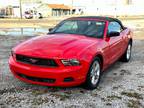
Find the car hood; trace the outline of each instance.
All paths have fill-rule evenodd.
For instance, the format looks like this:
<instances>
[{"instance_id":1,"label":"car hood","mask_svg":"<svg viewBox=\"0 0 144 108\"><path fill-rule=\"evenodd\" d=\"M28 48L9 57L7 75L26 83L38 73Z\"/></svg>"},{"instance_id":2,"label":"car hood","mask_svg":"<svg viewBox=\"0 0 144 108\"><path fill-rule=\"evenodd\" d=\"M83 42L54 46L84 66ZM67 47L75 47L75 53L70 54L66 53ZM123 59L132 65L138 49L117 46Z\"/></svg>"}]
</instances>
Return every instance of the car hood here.
<instances>
[{"instance_id":1,"label":"car hood","mask_svg":"<svg viewBox=\"0 0 144 108\"><path fill-rule=\"evenodd\" d=\"M67 34L51 34L49 35L36 37L22 43L15 47L14 50L15 53L30 56L38 56L48 58L53 58L51 57L60 58L64 58L77 57L82 51L86 49L93 44L95 44L97 41L98 43L97 39L89 37L79 35Z\"/></svg>"}]
</instances>

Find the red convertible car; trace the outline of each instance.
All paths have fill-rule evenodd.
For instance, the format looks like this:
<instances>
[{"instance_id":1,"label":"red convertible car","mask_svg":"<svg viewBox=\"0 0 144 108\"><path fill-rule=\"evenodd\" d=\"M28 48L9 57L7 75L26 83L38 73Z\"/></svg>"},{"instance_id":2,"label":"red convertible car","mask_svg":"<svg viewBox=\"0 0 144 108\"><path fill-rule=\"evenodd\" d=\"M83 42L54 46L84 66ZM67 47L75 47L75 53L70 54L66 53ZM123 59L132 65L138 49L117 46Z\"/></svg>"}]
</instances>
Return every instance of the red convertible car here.
<instances>
[{"instance_id":1,"label":"red convertible car","mask_svg":"<svg viewBox=\"0 0 144 108\"><path fill-rule=\"evenodd\" d=\"M132 31L129 29L123 26L120 20L114 18L97 16L85 16L83 17L75 17L69 18L59 23L55 28L49 29L49 33L45 36L35 37L31 39L20 44L12 49L12 54L9 60L9 65L11 70L15 77L25 82L49 86L58 86L63 87L74 86L84 84L87 89L95 89L98 85L100 81L102 72L116 61L120 59L123 61L127 62L131 59L132 39Z\"/></svg>"}]
</instances>

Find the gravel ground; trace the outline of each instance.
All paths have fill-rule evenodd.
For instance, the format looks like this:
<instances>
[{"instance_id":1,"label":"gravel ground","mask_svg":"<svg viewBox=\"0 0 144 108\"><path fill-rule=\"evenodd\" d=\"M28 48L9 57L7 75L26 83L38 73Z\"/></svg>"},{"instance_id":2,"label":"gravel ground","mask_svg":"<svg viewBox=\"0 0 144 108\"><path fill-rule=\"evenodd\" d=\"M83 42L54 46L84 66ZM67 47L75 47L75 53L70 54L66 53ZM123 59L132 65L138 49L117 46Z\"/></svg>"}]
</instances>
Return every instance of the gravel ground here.
<instances>
[{"instance_id":1,"label":"gravel ground","mask_svg":"<svg viewBox=\"0 0 144 108\"><path fill-rule=\"evenodd\" d=\"M10 53L12 47L21 42L30 38L32 37L16 36L18 37L10 36L0 36L0 108L86 108L140 108L144 108L144 45L143 28L137 28L139 29L135 29L135 38L134 42L132 58L130 62L128 63L117 62L110 67L110 68L106 70L102 77L102 79L100 85L96 90L90 91L86 90L81 87L64 88L54 87L48 87L36 85L33 85L22 82L14 78L9 69L8 64L8 60Z\"/></svg>"}]
</instances>

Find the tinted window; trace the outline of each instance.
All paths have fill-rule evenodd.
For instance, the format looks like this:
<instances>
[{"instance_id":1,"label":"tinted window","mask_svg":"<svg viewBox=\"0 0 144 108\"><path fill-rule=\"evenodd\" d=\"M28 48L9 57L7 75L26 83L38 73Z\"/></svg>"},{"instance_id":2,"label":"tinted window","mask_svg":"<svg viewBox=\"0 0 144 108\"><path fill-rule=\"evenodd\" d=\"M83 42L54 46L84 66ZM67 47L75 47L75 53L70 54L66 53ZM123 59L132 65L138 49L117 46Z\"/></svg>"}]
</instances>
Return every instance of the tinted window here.
<instances>
[{"instance_id":1,"label":"tinted window","mask_svg":"<svg viewBox=\"0 0 144 108\"><path fill-rule=\"evenodd\" d=\"M63 22L61 24L55 28L54 29L51 33L50 31L50 35L52 33L61 33L74 34L78 34L88 36L99 38L102 38L104 33L105 23L106 22L100 21L95 21L79 20L67 20Z\"/></svg>"},{"instance_id":2,"label":"tinted window","mask_svg":"<svg viewBox=\"0 0 144 108\"><path fill-rule=\"evenodd\" d=\"M110 22L108 28L108 33L113 32L121 32L122 30L121 25L117 22Z\"/></svg>"}]
</instances>

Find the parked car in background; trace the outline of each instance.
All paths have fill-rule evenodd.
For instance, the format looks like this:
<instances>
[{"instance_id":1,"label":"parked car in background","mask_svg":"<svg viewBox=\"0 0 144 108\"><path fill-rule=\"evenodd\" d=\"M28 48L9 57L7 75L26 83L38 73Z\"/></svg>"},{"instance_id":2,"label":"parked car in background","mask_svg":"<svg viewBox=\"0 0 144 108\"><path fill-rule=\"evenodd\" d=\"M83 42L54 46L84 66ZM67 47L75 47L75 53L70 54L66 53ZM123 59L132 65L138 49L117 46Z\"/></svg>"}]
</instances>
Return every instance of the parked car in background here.
<instances>
[{"instance_id":1,"label":"parked car in background","mask_svg":"<svg viewBox=\"0 0 144 108\"><path fill-rule=\"evenodd\" d=\"M0 18L5 18L5 15L1 13L0 14Z\"/></svg>"},{"instance_id":2,"label":"parked car in background","mask_svg":"<svg viewBox=\"0 0 144 108\"><path fill-rule=\"evenodd\" d=\"M111 65L116 61L120 59L123 61L128 62L131 57L131 52L133 39L132 38L132 31L128 28L124 27L120 20L113 18L108 17L90 16L86 16L84 17L73 17L65 20L52 29L50 31L47 36L36 37L22 43L12 49L12 55L10 56L9 63L10 68L15 77L21 80L29 83L36 84L51 86L63 86L61 87L74 86L84 84L87 89L95 89L98 85L100 81L102 73Z\"/></svg>"},{"instance_id":3,"label":"parked car in background","mask_svg":"<svg viewBox=\"0 0 144 108\"><path fill-rule=\"evenodd\" d=\"M26 19L32 19L33 18L33 14L29 11L26 11L24 16L25 16Z\"/></svg>"}]
</instances>

